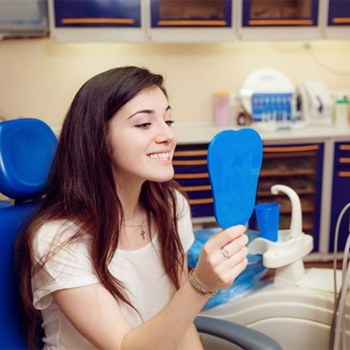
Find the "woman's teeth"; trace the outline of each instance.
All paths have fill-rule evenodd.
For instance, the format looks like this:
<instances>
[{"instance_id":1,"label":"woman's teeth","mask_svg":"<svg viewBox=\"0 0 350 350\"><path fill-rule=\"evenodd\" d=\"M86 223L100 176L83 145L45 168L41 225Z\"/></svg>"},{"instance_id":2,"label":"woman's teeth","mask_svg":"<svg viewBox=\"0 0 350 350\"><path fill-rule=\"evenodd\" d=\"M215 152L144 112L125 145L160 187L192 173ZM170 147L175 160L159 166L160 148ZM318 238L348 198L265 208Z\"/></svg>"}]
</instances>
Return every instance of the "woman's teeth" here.
<instances>
[{"instance_id":1,"label":"woman's teeth","mask_svg":"<svg viewBox=\"0 0 350 350\"><path fill-rule=\"evenodd\" d=\"M152 159L163 160L168 160L170 157L170 153L168 152L164 152L166 153L156 153L148 155L148 157Z\"/></svg>"}]
</instances>

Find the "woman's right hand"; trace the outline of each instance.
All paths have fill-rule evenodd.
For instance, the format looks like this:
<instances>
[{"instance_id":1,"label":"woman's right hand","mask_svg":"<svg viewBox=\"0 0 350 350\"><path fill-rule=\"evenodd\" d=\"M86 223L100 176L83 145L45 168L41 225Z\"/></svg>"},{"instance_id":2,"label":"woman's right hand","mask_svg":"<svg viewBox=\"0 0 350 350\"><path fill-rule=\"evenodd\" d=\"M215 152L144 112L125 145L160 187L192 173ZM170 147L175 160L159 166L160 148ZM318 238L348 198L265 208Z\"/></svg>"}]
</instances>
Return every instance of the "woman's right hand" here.
<instances>
[{"instance_id":1,"label":"woman's right hand","mask_svg":"<svg viewBox=\"0 0 350 350\"><path fill-rule=\"evenodd\" d=\"M242 225L237 225L222 231L210 238L203 247L196 267L193 273L195 277L205 290L210 291L216 291L220 289L224 289L230 287L236 278L246 267L248 262L247 258L248 250L246 246L248 242L248 237L244 233L246 228Z\"/></svg>"}]
</instances>

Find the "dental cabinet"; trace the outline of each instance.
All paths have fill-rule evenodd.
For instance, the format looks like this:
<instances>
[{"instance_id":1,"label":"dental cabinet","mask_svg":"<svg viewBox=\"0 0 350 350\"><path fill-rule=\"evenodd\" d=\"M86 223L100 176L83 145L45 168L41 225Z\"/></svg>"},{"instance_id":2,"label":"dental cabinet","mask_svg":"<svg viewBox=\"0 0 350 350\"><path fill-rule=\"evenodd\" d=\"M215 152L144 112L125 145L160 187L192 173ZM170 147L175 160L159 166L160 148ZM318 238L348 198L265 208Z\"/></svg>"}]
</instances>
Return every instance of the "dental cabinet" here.
<instances>
[{"instance_id":1,"label":"dental cabinet","mask_svg":"<svg viewBox=\"0 0 350 350\"><path fill-rule=\"evenodd\" d=\"M350 34L350 2L342 0L281 0L277 2L269 0L160 0L91 0L81 1L59 0L8 0L0 2L0 37L44 37L49 34L52 39L59 42L164 42L200 43L209 42L232 42L236 40L281 40L348 39Z\"/></svg>"},{"instance_id":2,"label":"dental cabinet","mask_svg":"<svg viewBox=\"0 0 350 350\"><path fill-rule=\"evenodd\" d=\"M328 3L327 15L328 13L327 24L326 37L332 39L345 39L347 40L350 36L350 2L342 0L329 0Z\"/></svg>"},{"instance_id":3,"label":"dental cabinet","mask_svg":"<svg viewBox=\"0 0 350 350\"><path fill-rule=\"evenodd\" d=\"M199 43L210 42L232 42L236 40L287 40L348 39L350 31L350 2L342 0L281 0L277 2L269 0L184 0L98 0L80 1L60 0L48 0L49 8L50 36L56 41L74 41L163 42Z\"/></svg>"},{"instance_id":4,"label":"dental cabinet","mask_svg":"<svg viewBox=\"0 0 350 350\"><path fill-rule=\"evenodd\" d=\"M258 183L256 203L275 201L281 203L280 214L280 230L290 227L291 208L289 198L282 193L275 195L271 193L271 186L278 184L287 185L294 189L300 197L302 209L303 232L312 235L314 239L314 251L305 259L312 260L330 260L334 249L333 244L336 222L339 215L344 206L350 201L350 127L341 128L325 127L311 127L294 131L290 130L266 133L260 132L263 142L263 160ZM195 228L216 226L214 215L213 200L207 168L207 147L213 136L222 129L206 125L183 124L175 126L178 137L178 144L174 156L175 178L186 193L189 199ZM350 219L348 213L341 225L338 248L338 252L342 252L344 248ZM254 212L249 222L249 228L257 229Z\"/></svg>"},{"instance_id":5,"label":"dental cabinet","mask_svg":"<svg viewBox=\"0 0 350 350\"><path fill-rule=\"evenodd\" d=\"M156 42L198 42L221 41L231 41L235 38L234 21L235 10L233 9L234 1L230 0L209 0L204 2L201 0L150 0L150 24L148 32L150 40Z\"/></svg>"},{"instance_id":6,"label":"dental cabinet","mask_svg":"<svg viewBox=\"0 0 350 350\"><path fill-rule=\"evenodd\" d=\"M239 3L240 7L239 12L241 15L241 22L239 28L239 36L246 40L258 39L267 40L280 40L284 38L296 40L303 40L318 39L322 36L319 15L319 0L281 0L277 2L269 0L241 0Z\"/></svg>"},{"instance_id":7,"label":"dental cabinet","mask_svg":"<svg viewBox=\"0 0 350 350\"><path fill-rule=\"evenodd\" d=\"M330 251L334 252L334 237L339 214L345 206L346 204L350 202L350 142L335 142L334 147L332 190L332 197L331 234L329 242ZM344 217L341 222L339 232L350 232L350 212L346 210ZM340 233L338 243L338 250L343 250L345 246L347 235L341 234Z\"/></svg>"},{"instance_id":8,"label":"dental cabinet","mask_svg":"<svg viewBox=\"0 0 350 350\"><path fill-rule=\"evenodd\" d=\"M54 40L63 42L68 41L90 41L126 41L130 42L137 41L146 41L145 21L144 18L145 13L144 1L140 0L103 0L76 1L66 0L48 0L49 6L50 30L51 36Z\"/></svg>"}]
</instances>

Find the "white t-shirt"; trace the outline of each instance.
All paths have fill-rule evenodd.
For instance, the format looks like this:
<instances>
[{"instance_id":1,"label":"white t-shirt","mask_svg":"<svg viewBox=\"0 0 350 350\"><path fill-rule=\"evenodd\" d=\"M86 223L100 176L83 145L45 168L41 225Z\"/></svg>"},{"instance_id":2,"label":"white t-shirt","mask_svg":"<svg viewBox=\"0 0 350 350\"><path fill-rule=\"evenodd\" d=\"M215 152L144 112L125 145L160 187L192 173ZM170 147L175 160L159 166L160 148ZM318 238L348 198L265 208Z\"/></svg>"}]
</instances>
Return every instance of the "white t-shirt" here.
<instances>
[{"instance_id":1,"label":"white t-shirt","mask_svg":"<svg viewBox=\"0 0 350 350\"><path fill-rule=\"evenodd\" d=\"M72 288L99 283L99 280L93 269L86 242L82 238L61 248L60 244L76 232L77 228L72 222L60 220L48 223L42 226L35 237L34 244L35 257L37 261L47 252L48 246L60 247L58 251L47 261L44 267L32 278L32 285L35 307L42 312L43 321L45 349L93 349L92 345L84 338L79 333L61 311L51 296L52 292L62 289ZM110 272L126 286L129 299L139 312L142 319L136 311L124 303L119 304L124 316L132 326L136 327L156 314L167 304L174 292L174 288L165 272L161 259L160 247L156 233L151 242L140 249L129 251L117 250L109 266ZM178 232L185 252L187 252L194 240L190 211L188 204L182 195L177 195L178 219Z\"/></svg>"}]
</instances>

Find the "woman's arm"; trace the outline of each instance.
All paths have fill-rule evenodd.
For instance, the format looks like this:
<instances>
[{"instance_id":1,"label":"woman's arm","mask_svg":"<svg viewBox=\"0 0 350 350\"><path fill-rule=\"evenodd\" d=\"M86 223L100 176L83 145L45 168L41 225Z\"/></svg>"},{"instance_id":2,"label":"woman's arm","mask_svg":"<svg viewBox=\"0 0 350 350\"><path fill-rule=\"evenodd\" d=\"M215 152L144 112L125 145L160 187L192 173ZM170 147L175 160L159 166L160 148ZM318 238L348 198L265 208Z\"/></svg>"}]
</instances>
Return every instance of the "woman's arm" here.
<instances>
[{"instance_id":1,"label":"woman's arm","mask_svg":"<svg viewBox=\"0 0 350 350\"><path fill-rule=\"evenodd\" d=\"M178 344L177 349L180 350L203 350L203 348L199 335L195 326L193 322L191 324L184 336L183 336ZM186 256L184 260L184 264L183 268L180 273L180 285L183 286L183 284L187 282L188 276L188 263L187 258Z\"/></svg>"},{"instance_id":2,"label":"woman's arm","mask_svg":"<svg viewBox=\"0 0 350 350\"><path fill-rule=\"evenodd\" d=\"M58 305L77 330L98 349L153 349L157 348L170 349L176 349L182 341L199 345L195 337L193 321L208 299L194 289L187 279L166 306L155 316L138 327L132 328L125 319L122 314L118 303L110 293L100 284L93 285L77 288L61 290L53 293L54 298ZM230 286L234 280L245 268L247 264L247 250L245 246L248 238L243 234L244 226L235 226L218 234L204 245L194 275L206 290L213 291ZM231 258L226 258L222 253L223 246L229 253Z\"/></svg>"}]
</instances>

